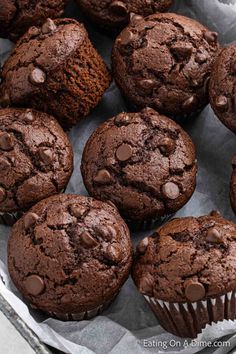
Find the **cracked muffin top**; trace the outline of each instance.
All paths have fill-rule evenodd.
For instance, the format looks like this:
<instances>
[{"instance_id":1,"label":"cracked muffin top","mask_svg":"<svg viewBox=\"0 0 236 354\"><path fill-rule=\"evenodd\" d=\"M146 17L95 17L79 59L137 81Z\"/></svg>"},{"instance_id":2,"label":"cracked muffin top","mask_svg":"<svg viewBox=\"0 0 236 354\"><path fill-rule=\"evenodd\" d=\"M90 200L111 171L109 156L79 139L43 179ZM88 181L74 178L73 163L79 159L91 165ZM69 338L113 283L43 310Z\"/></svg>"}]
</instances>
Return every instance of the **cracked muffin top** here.
<instances>
[{"instance_id":1,"label":"cracked muffin top","mask_svg":"<svg viewBox=\"0 0 236 354\"><path fill-rule=\"evenodd\" d=\"M150 237L145 238L138 244L135 262L133 267L132 274L135 283L140 292L146 295L170 302L194 302L222 295L236 289L236 224L226 220L217 212L213 212L209 215L196 218L190 217L174 219L160 228Z\"/></svg>"},{"instance_id":2,"label":"cracked muffin top","mask_svg":"<svg viewBox=\"0 0 236 354\"><path fill-rule=\"evenodd\" d=\"M93 134L88 141L83 153L81 169L85 185L89 193L97 199L110 200L117 206L123 216L129 221L141 222L149 219L153 219L174 212L182 207L189 199L194 191L196 182L196 172L195 147L189 136L178 124L164 116L160 115L152 109L147 108L138 113L122 113L101 125Z\"/></svg>"},{"instance_id":3,"label":"cracked muffin top","mask_svg":"<svg viewBox=\"0 0 236 354\"><path fill-rule=\"evenodd\" d=\"M211 68L219 49L217 38L217 33L210 31L195 20L175 14L168 13L164 14L156 14L143 18L135 18L121 33L117 38L113 50L112 61L115 80L126 98L137 108L148 106L158 110L162 113L175 117L187 115L197 112L208 103L208 85Z\"/></svg>"},{"instance_id":4,"label":"cracked muffin top","mask_svg":"<svg viewBox=\"0 0 236 354\"><path fill-rule=\"evenodd\" d=\"M130 18L130 14L134 14L143 16L147 16L153 13L158 12L162 12L168 9L171 5L173 1L171 0L124 0L120 1L112 0L76 0L82 9L93 21L106 28L111 28L115 30L119 30L127 24L128 24Z\"/></svg>"},{"instance_id":5,"label":"cracked muffin top","mask_svg":"<svg viewBox=\"0 0 236 354\"><path fill-rule=\"evenodd\" d=\"M8 247L8 264L11 277L16 286L26 299L35 307L42 310L63 314L74 314L93 309L111 299L119 290L128 277L132 259L132 247L128 228L120 216L116 208L106 203L94 200L94 199L76 195L57 195L41 201L20 219L13 228Z\"/></svg>"},{"instance_id":6,"label":"cracked muffin top","mask_svg":"<svg viewBox=\"0 0 236 354\"><path fill-rule=\"evenodd\" d=\"M28 109L18 109L10 108L0 110L0 208L0 212L7 212L24 211L40 200L54 194L61 192L66 186L69 180L73 170L73 151L69 139L55 119L47 114Z\"/></svg>"},{"instance_id":7,"label":"cracked muffin top","mask_svg":"<svg viewBox=\"0 0 236 354\"><path fill-rule=\"evenodd\" d=\"M47 18L55 18L60 17L63 13L67 0L1 0L0 13L0 37L12 39L14 41L18 38L25 33L28 28L33 25L39 25L43 23Z\"/></svg>"},{"instance_id":8,"label":"cracked muffin top","mask_svg":"<svg viewBox=\"0 0 236 354\"><path fill-rule=\"evenodd\" d=\"M230 199L232 208L235 214L236 214L236 155L235 155L232 160L232 165L233 171L231 176L230 191Z\"/></svg>"},{"instance_id":9,"label":"cracked muffin top","mask_svg":"<svg viewBox=\"0 0 236 354\"><path fill-rule=\"evenodd\" d=\"M210 84L209 88L210 100L211 105L215 113L224 125L234 132L236 135L236 111L235 100L236 78L236 44L224 48L221 52L216 61L214 65L212 70Z\"/></svg>"}]
</instances>

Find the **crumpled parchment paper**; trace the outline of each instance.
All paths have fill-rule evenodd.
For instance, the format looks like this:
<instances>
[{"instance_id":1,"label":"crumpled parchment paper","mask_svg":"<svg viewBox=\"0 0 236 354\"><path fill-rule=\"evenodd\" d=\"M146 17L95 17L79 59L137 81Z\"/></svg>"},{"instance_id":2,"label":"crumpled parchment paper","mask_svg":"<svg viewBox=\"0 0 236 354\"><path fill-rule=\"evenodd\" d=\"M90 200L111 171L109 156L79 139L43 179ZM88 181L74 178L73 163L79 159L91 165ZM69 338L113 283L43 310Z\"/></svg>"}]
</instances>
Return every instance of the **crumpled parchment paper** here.
<instances>
[{"instance_id":1,"label":"crumpled parchment paper","mask_svg":"<svg viewBox=\"0 0 236 354\"><path fill-rule=\"evenodd\" d=\"M67 353L127 354L156 353L184 353L189 354L198 352L204 349L204 353L227 353L236 348L236 322L226 321L207 327L194 342L187 342L168 333L162 329L143 298L137 291L131 279L127 281L118 297L110 308L106 312L90 321L74 322L64 322L46 317L42 314L28 309L20 295L11 282L7 270L7 244L10 228L0 225L0 292L18 314L39 337L43 342ZM224 127L214 115L209 105L196 119L189 121L185 128L191 136L197 147L198 161L199 170L197 188L192 198L186 206L175 215L182 216L192 215L196 216L209 213L213 209L219 210L226 218L236 221L231 209L228 196L231 171L231 159L236 151L236 142L235 135ZM197 19L214 31L219 32L221 44L225 45L236 41L236 0L175 0L176 4L172 7L172 11ZM69 134L73 145L75 156L75 170L67 189L67 193L87 194L83 184L80 172L80 161L84 145L91 134L103 121L122 111L128 110L114 82L104 96L102 101L92 114L71 130ZM85 21L92 40L95 46L109 65L112 44L113 40ZM0 39L0 61L4 61L8 55L12 44L8 41ZM75 3L70 3L67 10L67 16L84 21L83 17ZM212 341L219 340L226 336L228 342L221 347L207 348L205 341ZM134 245L146 234L151 234L151 231L132 235Z\"/></svg>"}]
</instances>

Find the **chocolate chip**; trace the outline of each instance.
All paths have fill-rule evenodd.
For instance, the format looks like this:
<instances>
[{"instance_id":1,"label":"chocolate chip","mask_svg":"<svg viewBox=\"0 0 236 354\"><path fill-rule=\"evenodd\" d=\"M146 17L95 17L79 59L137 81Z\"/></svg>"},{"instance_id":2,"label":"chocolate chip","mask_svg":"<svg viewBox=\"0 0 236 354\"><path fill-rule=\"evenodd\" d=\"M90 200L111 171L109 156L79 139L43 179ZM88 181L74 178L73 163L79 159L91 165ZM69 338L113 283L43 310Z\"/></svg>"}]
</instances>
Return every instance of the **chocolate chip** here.
<instances>
[{"instance_id":1,"label":"chocolate chip","mask_svg":"<svg viewBox=\"0 0 236 354\"><path fill-rule=\"evenodd\" d=\"M27 230L35 225L37 221L39 218L39 216L35 213L29 212L25 215L24 220L24 226L26 230Z\"/></svg>"},{"instance_id":2,"label":"chocolate chip","mask_svg":"<svg viewBox=\"0 0 236 354\"><path fill-rule=\"evenodd\" d=\"M2 187L0 187L0 203L1 203L6 199L7 195L5 189Z\"/></svg>"},{"instance_id":3,"label":"chocolate chip","mask_svg":"<svg viewBox=\"0 0 236 354\"><path fill-rule=\"evenodd\" d=\"M30 123L34 121L34 116L32 111L31 110L27 110L21 115L21 119L23 119L28 122L30 122Z\"/></svg>"},{"instance_id":4,"label":"chocolate chip","mask_svg":"<svg viewBox=\"0 0 236 354\"><path fill-rule=\"evenodd\" d=\"M236 155L234 155L232 159L232 163L231 161L233 169L235 169L236 167Z\"/></svg>"},{"instance_id":5,"label":"chocolate chip","mask_svg":"<svg viewBox=\"0 0 236 354\"><path fill-rule=\"evenodd\" d=\"M193 95L191 96L187 99L184 101L182 106L184 111L189 112L187 111L191 111L196 107L197 103L197 99L196 96Z\"/></svg>"},{"instance_id":6,"label":"chocolate chip","mask_svg":"<svg viewBox=\"0 0 236 354\"><path fill-rule=\"evenodd\" d=\"M51 149L49 148L41 147L39 150L39 155L41 160L44 164L49 165L52 163L53 157L53 153Z\"/></svg>"},{"instance_id":7,"label":"chocolate chip","mask_svg":"<svg viewBox=\"0 0 236 354\"><path fill-rule=\"evenodd\" d=\"M140 254L144 254L145 253L149 243L149 239L150 238L146 237L138 243L137 248L136 248L138 253Z\"/></svg>"},{"instance_id":8,"label":"chocolate chip","mask_svg":"<svg viewBox=\"0 0 236 354\"><path fill-rule=\"evenodd\" d=\"M5 151L9 151L13 149L14 144L13 143L13 139L11 135L5 132L1 133L0 134L0 149Z\"/></svg>"},{"instance_id":9,"label":"chocolate chip","mask_svg":"<svg viewBox=\"0 0 236 354\"><path fill-rule=\"evenodd\" d=\"M119 244L114 243L109 245L108 245L105 251L105 257L111 261L115 263L118 263L122 258L122 252L121 248Z\"/></svg>"},{"instance_id":10,"label":"chocolate chip","mask_svg":"<svg viewBox=\"0 0 236 354\"><path fill-rule=\"evenodd\" d=\"M165 197L169 199L174 200L178 198L180 194L180 191L178 185L172 182L168 182L162 186L162 192Z\"/></svg>"},{"instance_id":11,"label":"chocolate chip","mask_svg":"<svg viewBox=\"0 0 236 354\"><path fill-rule=\"evenodd\" d=\"M205 296L205 290L204 285L199 282L196 280L186 280L184 284L185 291L185 295L188 300L192 302L195 302L200 300L204 298Z\"/></svg>"},{"instance_id":12,"label":"chocolate chip","mask_svg":"<svg viewBox=\"0 0 236 354\"><path fill-rule=\"evenodd\" d=\"M10 104L10 98L8 94L6 93L4 93L3 96L0 97L0 106L3 108L8 107Z\"/></svg>"},{"instance_id":13,"label":"chocolate chip","mask_svg":"<svg viewBox=\"0 0 236 354\"><path fill-rule=\"evenodd\" d=\"M29 79L31 83L35 85L39 85L43 84L46 80L46 74L39 68L34 68L31 72L29 76Z\"/></svg>"},{"instance_id":14,"label":"chocolate chip","mask_svg":"<svg viewBox=\"0 0 236 354\"><path fill-rule=\"evenodd\" d=\"M167 138L163 138L160 142L160 151L164 154L168 156L172 153L174 152L175 148L175 144L174 140L171 139L166 137Z\"/></svg>"},{"instance_id":15,"label":"chocolate chip","mask_svg":"<svg viewBox=\"0 0 236 354\"><path fill-rule=\"evenodd\" d=\"M99 170L97 174L94 178L94 181L95 183L103 185L104 184L108 184L112 182L113 180L111 175L108 170L104 169L100 170Z\"/></svg>"},{"instance_id":16,"label":"chocolate chip","mask_svg":"<svg viewBox=\"0 0 236 354\"><path fill-rule=\"evenodd\" d=\"M116 237L117 233L117 231L114 226L108 225L104 226L103 225L99 226L97 231L99 232L104 239L110 241Z\"/></svg>"},{"instance_id":17,"label":"chocolate chip","mask_svg":"<svg viewBox=\"0 0 236 354\"><path fill-rule=\"evenodd\" d=\"M81 234L81 240L85 246L89 247L90 248L94 247L98 245L98 243L89 232L86 231Z\"/></svg>"},{"instance_id":18,"label":"chocolate chip","mask_svg":"<svg viewBox=\"0 0 236 354\"><path fill-rule=\"evenodd\" d=\"M221 217L221 216L220 212L216 210L212 210L209 215L211 216L220 217Z\"/></svg>"},{"instance_id":19,"label":"chocolate chip","mask_svg":"<svg viewBox=\"0 0 236 354\"><path fill-rule=\"evenodd\" d=\"M155 81L151 79L143 79L139 81L138 80L137 84L139 88L142 92L146 94L150 94L152 93L155 86Z\"/></svg>"},{"instance_id":20,"label":"chocolate chip","mask_svg":"<svg viewBox=\"0 0 236 354\"><path fill-rule=\"evenodd\" d=\"M143 294L148 295L152 295L153 293L153 289L154 281L153 277L149 274L146 274L144 277L143 275L139 282L139 287L138 285L139 291Z\"/></svg>"},{"instance_id":21,"label":"chocolate chip","mask_svg":"<svg viewBox=\"0 0 236 354\"><path fill-rule=\"evenodd\" d=\"M82 206L75 205L71 205L70 208L70 210L71 214L77 218L81 218L85 213L86 212L86 208L85 208Z\"/></svg>"},{"instance_id":22,"label":"chocolate chip","mask_svg":"<svg viewBox=\"0 0 236 354\"><path fill-rule=\"evenodd\" d=\"M37 296L38 295L42 293L45 287L45 285L44 281L40 276L36 275L31 275L27 277L24 284L27 292L31 295Z\"/></svg>"},{"instance_id":23,"label":"chocolate chip","mask_svg":"<svg viewBox=\"0 0 236 354\"><path fill-rule=\"evenodd\" d=\"M205 53L200 53L200 52L196 54L195 61L200 64L201 64L207 61L208 57Z\"/></svg>"},{"instance_id":24,"label":"chocolate chip","mask_svg":"<svg viewBox=\"0 0 236 354\"><path fill-rule=\"evenodd\" d=\"M193 51L193 47L189 44L184 42L182 43L177 43L171 46L171 52L180 60L186 59L190 57Z\"/></svg>"},{"instance_id":25,"label":"chocolate chip","mask_svg":"<svg viewBox=\"0 0 236 354\"><path fill-rule=\"evenodd\" d=\"M132 42L134 38L134 34L130 30L126 29L125 30L124 29L118 38L118 42L119 40L120 44L125 46L130 44Z\"/></svg>"},{"instance_id":26,"label":"chocolate chip","mask_svg":"<svg viewBox=\"0 0 236 354\"><path fill-rule=\"evenodd\" d=\"M141 20L143 20L143 17L134 13L130 13L130 22L133 26L134 25Z\"/></svg>"},{"instance_id":27,"label":"chocolate chip","mask_svg":"<svg viewBox=\"0 0 236 354\"><path fill-rule=\"evenodd\" d=\"M57 27L52 19L48 18L50 19L47 19L45 23L42 26L42 32L43 34L47 34L52 33L56 31Z\"/></svg>"},{"instance_id":28,"label":"chocolate chip","mask_svg":"<svg viewBox=\"0 0 236 354\"><path fill-rule=\"evenodd\" d=\"M204 33L204 37L209 44L213 44L212 43L217 41L218 37L218 33L216 32L205 31Z\"/></svg>"},{"instance_id":29,"label":"chocolate chip","mask_svg":"<svg viewBox=\"0 0 236 354\"><path fill-rule=\"evenodd\" d=\"M227 111L229 106L227 97L222 95L221 95L217 97L215 103L218 110L222 112L226 112Z\"/></svg>"},{"instance_id":30,"label":"chocolate chip","mask_svg":"<svg viewBox=\"0 0 236 354\"><path fill-rule=\"evenodd\" d=\"M128 13L128 11L127 7L125 3L121 1L113 1L110 5L109 9L110 9L112 13L118 16L122 17L126 17Z\"/></svg>"},{"instance_id":31,"label":"chocolate chip","mask_svg":"<svg viewBox=\"0 0 236 354\"><path fill-rule=\"evenodd\" d=\"M116 152L116 156L118 160L123 162L129 160L132 156L133 153L132 148L129 144L125 144L125 143L120 146L119 147Z\"/></svg>"},{"instance_id":32,"label":"chocolate chip","mask_svg":"<svg viewBox=\"0 0 236 354\"><path fill-rule=\"evenodd\" d=\"M122 114L117 115L114 121L117 126L128 125L130 121L130 117L129 115L125 113L120 113Z\"/></svg>"},{"instance_id":33,"label":"chocolate chip","mask_svg":"<svg viewBox=\"0 0 236 354\"><path fill-rule=\"evenodd\" d=\"M223 239L220 234L218 230L214 228L213 228L211 229L207 232L206 240L209 242L214 243L223 243Z\"/></svg>"}]
</instances>

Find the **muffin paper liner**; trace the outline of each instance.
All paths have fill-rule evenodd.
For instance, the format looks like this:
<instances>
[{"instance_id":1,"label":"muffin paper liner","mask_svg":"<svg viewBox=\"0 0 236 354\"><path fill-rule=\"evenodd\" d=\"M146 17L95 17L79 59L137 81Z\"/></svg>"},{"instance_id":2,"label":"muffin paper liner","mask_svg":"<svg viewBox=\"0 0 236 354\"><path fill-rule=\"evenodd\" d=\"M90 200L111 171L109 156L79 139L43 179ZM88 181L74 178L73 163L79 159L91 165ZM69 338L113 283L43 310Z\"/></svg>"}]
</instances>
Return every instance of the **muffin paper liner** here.
<instances>
[{"instance_id":1,"label":"muffin paper liner","mask_svg":"<svg viewBox=\"0 0 236 354\"><path fill-rule=\"evenodd\" d=\"M236 292L235 290L215 298L210 298L203 301L180 303L172 303L164 301L145 295L144 296L163 328L172 333L178 336L183 337L195 338L205 328L207 324L210 324L225 320L236 320Z\"/></svg>"},{"instance_id":2,"label":"muffin paper liner","mask_svg":"<svg viewBox=\"0 0 236 354\"><path fill-rule=\"evenodd\" d=\"M137 221L135 222L128 219L125 219L126 222L129 227L132 231L144 231L156 228L156 227L160 226L164 223L171 219L174 215L174 212L173 214L169 214L162 217L157 218L153 219L149 219L142 222Z\"/></svg>"},{"instance_id":3,"label":"muffin paper liner","mask_svg":"<svg viewBox=\"0 0 236 354\"><path fill-rule=\"evenodd\" d=\"M94 317L98 315L109 307L109 306L113 301L118 294L115 294L113 298L110 300L105 302L101 305L91 310L86 311L77 313L62 313L48 312L48 313L51 317L55 317L63 321L79 321L92 319Z\"/></svg>"}]
</instances>

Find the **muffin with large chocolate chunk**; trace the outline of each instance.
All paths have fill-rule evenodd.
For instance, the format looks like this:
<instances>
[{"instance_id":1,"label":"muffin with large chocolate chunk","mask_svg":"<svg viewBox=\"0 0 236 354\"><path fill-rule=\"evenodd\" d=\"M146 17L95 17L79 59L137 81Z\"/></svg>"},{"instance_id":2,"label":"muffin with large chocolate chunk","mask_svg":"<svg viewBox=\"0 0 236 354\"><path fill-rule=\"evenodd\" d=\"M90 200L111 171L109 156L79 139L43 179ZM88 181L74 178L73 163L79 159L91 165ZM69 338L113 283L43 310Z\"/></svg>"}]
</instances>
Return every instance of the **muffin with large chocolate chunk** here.
<instances>
[{"instance_id":1,"label":"muffin with large chocolate chunk","mask_svg":"<svg viewBox=\"0 0 236 354\"><path fill-rule=\"evenodd\" d=\"M195 20L175 14L165 13L167 14L155 14L142 19L134 19L119 35L114 45L112 58L114 77L123 94L132 105L137 108L151 107L174 118L176 117L183 121L183 117L197 112L208 103L208 84L210 72L219 48L217 33L211 31Z\"/></svg>"},{"instance_id":2,"label":"muffin with large chocolate chunk","mask_svg":"<svg viewBox=\"0 0 236 354\"><path fill-rule=\"evenodd\" d=\"M56 18L60 17L63 13L67 0L39 0L32 2L32 0L1 0L0 13L0 37L8 38L14 41L26 32L27 29L33 25L39 25L43 23L47 18Z\"/></svg>"},{"instance_id":3,"label":"muffin with large chocolate chunk","mask_svg":"<svg viewBox=\"0 0 236 354\"><path fill-rule=\"evenodd\" d=\"M65 188L69 180L73 170L73 151L69 139L56 120L52 117L46 114L29 109L0 109L0 223L13 224L21 211L25 211L40 200L60 192Z\"/></svg>"},{"instance_id":4,"label":"muffin with large chocolate chunk","mask_svg":"<svg viewBox=\"0 0 236 354\"><path fill-rule=\"evenodd\" d=\"M164 116L160 115L152 109L147 108L138 113L122 113L101 125L93 134L87 142L83 155L81 169L85 185L89 193L97 199L108 200L112 201L118 208L127 221L132 225L148 228L153 226L153 222L180 209L190 198L195 190L196 180L196 158L194 144L188 135L178 124Z\"/></svg>"},{"instance_id":5,"label":"muffin with large chocolate chunk","mask_svg":"<svg viewBox=\"0 0 236 354\"><path fill-rule=\"evenodd\" d=\"M231 176L230 191L230 199L232 208L235 214L236 214L236 155L235 155L232 160L232 165L233 171Z\"/></svg>"},{"instance_id":6,"label":"muffin with large chocolate chunk","mask_svg":"<svg viewBox=\"0 0 236 354\"><path fill-rule=\"evenodd\" d=\"M217 212L212 212L210 215L196 218L192 217L175 219L158 229L153 235L142 240L137 247L137 251L132 273L134 281L138 289L145 297L163 327L168 331L182 337L196 337L207 324L236 318L235 304L236 276L236 224L226 220Z\"/></svg>"},{"instance_id":7,"label":"muffin with large chocolate chunk","mask_svg":"<svg viewBox=\"0 0 236 354\"><path fill-rule=\"evenodd\" d=\"M54 20L49 19L40 27L31 27L25 35L18 41L16 46L7 61L5 62L2 73L2 84L0 88L0 105L5 107L9 105L25 107L31 107L54 115L65 128L69 128L90 112L97 104L110 83L110 76L106 65L89 40L87 32L83 25L72 19L60 19Z\"/></svg>"},{"instance_id":8,"label":"muffin with large chocolate chunk","mask_svg":"<svg viewBox=\"0 0 236 354\"><path fill-rule=\"evenodd\" d=\"M236 44L226 47L222 50L215 63L212 70L210 84L209 88L210 96L210 102L213 109L215 113L222 123L236 134L236 111L235 98L236 76Z\"/></svg>"},{"instance_id":9,"label":"muffin with large chocolate chunk","mask_svg":"<svg viewBox=\"0 0 236 354\"><path fill-rule=\"evenodd\" d=\"M162 12L168 9L172 5L173 0L127 0L118 1L114 0L76 0L80 7L87 16L93 21L98 24L102 27L112 29L116 31L121 29L127 25L131 17L135 16L137 19L140 16L147 16L156 12Z\"/></svg>"},{"instance_id":10,"label":"muffin with large chocolate chunk","mask_svg":"<svg viewBox=\"0 0 236 354\"><path fill-rule=\"evenodd\" d=\"M17 288L35 309L39 309L63 320L77 320L88 319L100 313L114 298L129 275L132 259L132 249L129 231L115 207L103 202L97 201L91 198L75 195L57 195L41 201L28 212L14 225L8 247L8 264L11 277Z\"/></svg>"}]
</instances>

